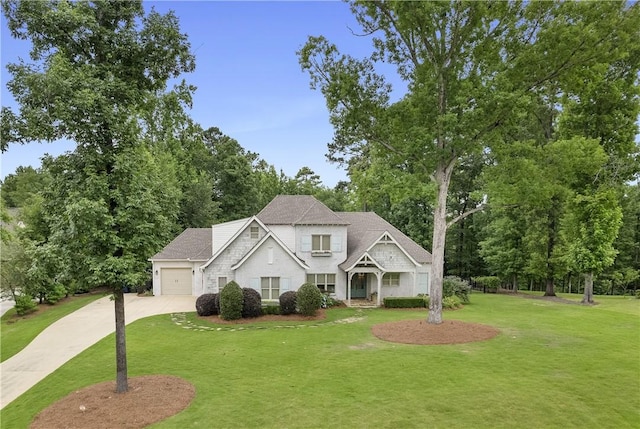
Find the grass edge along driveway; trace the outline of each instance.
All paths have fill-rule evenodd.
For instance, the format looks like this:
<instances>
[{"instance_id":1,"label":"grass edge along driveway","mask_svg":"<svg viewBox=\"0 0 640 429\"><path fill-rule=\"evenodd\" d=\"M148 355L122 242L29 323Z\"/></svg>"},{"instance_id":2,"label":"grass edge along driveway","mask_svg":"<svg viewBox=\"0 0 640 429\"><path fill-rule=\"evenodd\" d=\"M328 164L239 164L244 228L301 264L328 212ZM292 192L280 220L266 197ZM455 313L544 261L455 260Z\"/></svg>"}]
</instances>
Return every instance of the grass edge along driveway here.
<instances>
[{"instance_id":1,"label":"grass edge along driveway","mask_svg":"<svg viewBox=\"0 0 640 429\"><path fill-rule=\"evenodd\" d=\"M62 318L95 300L107 295L101 292L86 294L74 296L64 299L54 305L40 304L40 308L38 312L22 316L17 316L14 308L3 315L0 321L0 362L3 362L18 353L25 347L46 328L58 320Z\"/></svg>"},{"instance_id":2,"label":"grass edge along driveway","mask_svg":"<svg viewBox=\"0 0 640 429\"><path fill-rule=\"evenodd\" d=\"M621 297L598 297L599 306L582 306L507 296L472 294L472 304L459 311L445 313L445 318L488 324L500 328L500 336L485 342L445 346L418 346L387 343L372 336L370 329L373 324L395 320L426 317L426 311L373 309L362 311L364 319L356 323L301 328L230 331L199 331L176 324L168 314L135 321L126 329L130 376L161 373L179 376L196 385L196 400L185 411L151 428L199 427L288 428L397 428L402 427L503 428L637 428L640 424L640 341L640 300ZM112 335L80 354L1 411L1 428L27 428L34 416L51 403L84 386L116 378ZM353 316L353 309L330 310L332 320Z\"/></svg>"}]
</instances>

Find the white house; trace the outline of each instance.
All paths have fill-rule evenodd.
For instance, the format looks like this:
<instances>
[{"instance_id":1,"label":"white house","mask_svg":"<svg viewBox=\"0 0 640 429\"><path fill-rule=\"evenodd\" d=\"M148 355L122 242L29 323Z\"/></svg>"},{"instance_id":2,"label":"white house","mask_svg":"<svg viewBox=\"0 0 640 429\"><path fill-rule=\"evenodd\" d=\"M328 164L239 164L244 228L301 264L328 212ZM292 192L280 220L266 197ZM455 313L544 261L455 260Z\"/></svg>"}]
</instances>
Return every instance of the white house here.
<instances>
[{"instance_id":1,"label":"white house","mask_svg":"<svg viewBox=\"0 0 640 429\"><path fill-rule=\"evenodd\" d=\"M313 283L323 291L349 303L353 299L373 299L379 305L384 297L429 294L432 255L374 212L334 212L312 196L296 195L277 196L256 216L215 225L210 228L188 228L151 259L153 266L153 291L155 295L171 295L182 294L199 296L204 293L216 293L230 281L234 281L242 287L252 287L261 293L263 300L277 300L284 291L297 289L305 282Z\"/></svg>"}]
</instances>

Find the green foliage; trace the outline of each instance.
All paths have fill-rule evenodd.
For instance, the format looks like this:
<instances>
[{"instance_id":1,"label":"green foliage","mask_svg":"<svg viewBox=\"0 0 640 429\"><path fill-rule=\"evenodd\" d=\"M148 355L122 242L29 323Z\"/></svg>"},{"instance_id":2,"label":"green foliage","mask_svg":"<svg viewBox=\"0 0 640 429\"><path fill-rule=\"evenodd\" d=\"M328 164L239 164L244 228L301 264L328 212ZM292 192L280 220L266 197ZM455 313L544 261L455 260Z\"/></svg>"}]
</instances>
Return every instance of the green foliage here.
<instances>
[{"instance_id":1,"label":"green foliage","mask_svg":"<svg viewBox=\"0 0 640 429\"><path fill-rule=\"evenodd\" d=\"M636 290L636 291L635 295L636 299L640 299L640 290Z\"/></svg>"},{"instance_id":2,"label":"green foliage","mask_svg":"<svg viewBox=\"0 0 640 429\"><path fill-rule=\"evenodd\" d=\"M296 302L299 313L305 316L311 316L315 315L316 311L321 308L322 300L322 294L318 288L318 287L310 283L303 283L297 291L297 295Z\"/></svg>"},{"instance_id":3,"label":"green foliage","mask_svg":"<svg viewBox=\"0 0 640 429\"><path fill-rule=\"evenodd\" d=\"M471 287L467 281L455 276L446 276L443 281L443 298L455 296L463 303L469 303L469 294L471 290Z\"/></svg>"},{"instance_id":4,"label":"green foliage","mask_svg":"<svg viewBox=\"0 0 640 429\"><path fill-rule=\"evenodd\" d=\"M252 318L259 317L262 313L262 302L260 293L254 289L250 288L243 288L242 291L243 295L242 314L242 318Z\"/></svg>"},{"instance_id":5,"label":"green foliage","mask_svg":"<svg viewBox=\"0 0 640 429\"><path fill-rule=\"evenodd\" d=\"M280 294L279 300L280 314L285 315L289 315L295 313L297 309L297 291L287 291Z\"/></svg>"},{"instance_id":6,"label":"green foliage","mask_svg":"<svg viewBox=\"0 0 640 429\"><path fill-rule=\"evenodd\" d=\"M613 246L622 222L622 213L615 191L611 189L601 189L589 195L576 195L571 202L568 213L564 220L567 237L568 257L570 263L581 273L601 272L607 267L613 264L617 252Z\"/></svg>"},{"instance_id":7,"label":"green foliage","mask_svg":"<svg viewBox=\"0 0 640 429\"><path fill-rule=\"evenodd\" d=\"M19 295L15 297L15 306L16 314L22 316L30 313L35 311L38 305L34 302L32 297L28 295Z\"/></svg>"},{"instance_id":8,"label":"green foliage","mask_svg":"<svg viewBox=\"0 0 640 429\"><path fill-rule=\"evenodd\" d=\"M28 204L30 200L40 189L44 183L42 175L31 166L18 166L14 174L7 175L1 185L1 196L7 207L23 207Z\"/></svg>"},{"instance_id":9,"label":"green foliage","mask_svg":"<svg viewBox=\"0 0 640 429\"><path fill-rule=\"evenodd\" d=\"M262 314L265 315L278 315L282 314L281 311L281 307L277 305L264 305L262 308Z\"/></svg>"},{"instance_id":10,"label":"green foliage","mask_svg":"<svg viewBox=\"0 0 640 429\"><path fill-rule=\"evenodd\" d=\"M452 295L450 296L445 296L443 299L443 303L442 301L443 308L448 309L455 309L460 308L462 307L462 303L460 298L456 295Z\"/></svg>"},{"instance_id":11,"label":"green foliage","mask_svg":"<svg viewBox=\"0 0 640 429\"><path fill-rule=\"evenodd\" d=\"M60 284L56 284L53 288L46 296L44 300L45 303L52 305L64 298L68 295L68 291L64 286Z\"/></svg>"},{"instance_id":12,"label":"green foliage","mask_svg":"<svg viewBox=\"0 0 640 429\"><path fill-rule=\"evenodd\" d=\"M385 297L383 300L384 307L389 308L424 308L428 306L428 297Z\"/></svg>"},{"instance_id":13,"label":"green foliage","mask_svg":"<svg viewBox=\"0 0 640 429\"><path fill-rule=\"evenodd\" d=\"M219 309L216 304L217 302L216 298L218 294L211 293L207 293L199 296L196 300L196 305L195 303L197 314L200 316L208 316L215 315L219 314Z\"/></svg>"},{"instance_id":14,"label":"green foliage","mask_svg":"<svg viewBox=\"0 0 640 429\"><path fill-rule=\"evenodd\" d=\"M322 301L321 308L329 308L340 305L341 301L336 299L329 294L327 293L323 293L322 296Z\"/></svg>"},{"instance_id":15,"label":"green foliage","mask_svg":"<svg viewBox=\"0 0 640 429\"><path fill-rule=\"evenodd\" d=\"M223 288L219 295L220 305L220 316L226 320L236 320L242 318L243 302L243 290L235 281L231 281Z\"/></svg>"},{"instance_id":16,"label":"green foliage","mask_svg":"<svg viewBox=\"0 0 640 429\"><path fill-rule=\"evenodd\" d=\"M495 276L481 276L473 278L473 279L478 285L486 289L487 292L492 293L496 293L501 283L499 277Z\"/></svg>"}]
</instances>

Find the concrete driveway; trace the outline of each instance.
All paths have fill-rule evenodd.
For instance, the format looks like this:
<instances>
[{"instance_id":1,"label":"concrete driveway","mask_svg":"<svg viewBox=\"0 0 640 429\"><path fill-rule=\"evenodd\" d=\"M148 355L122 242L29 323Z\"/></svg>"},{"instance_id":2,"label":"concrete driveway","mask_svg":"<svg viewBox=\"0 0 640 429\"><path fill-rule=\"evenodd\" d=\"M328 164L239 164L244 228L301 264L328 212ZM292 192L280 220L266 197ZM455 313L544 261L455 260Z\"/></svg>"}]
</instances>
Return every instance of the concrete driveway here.
<instances>
[{"instance_id":1,"label":"concrete driveway","mask_svg":"<svg viewBox=\"0 0 640 429\"><path fill-rule=\"evenodd\" d=\"M72 358L100 340L115 331L114 304L108 296L97 300L55 322L38 335L24 350L0 364L1 381L0 408L4 407ZM138 319L158 314L195 311L196 296L164 296L140 297L134 294L125 294L125 320L128 324Z\"/></svg>"},{"instance_id":2,"label":"concrete driveway","mask_svg":"<svg viewBox=\"0 0 640 429\"><path fill-rule=\"evenodd\" d=\"M15 302L9 299L2 299L0 302L0 316L4 315L8 310L14 307L15 303Z\"/></svg>"}]
</instances>

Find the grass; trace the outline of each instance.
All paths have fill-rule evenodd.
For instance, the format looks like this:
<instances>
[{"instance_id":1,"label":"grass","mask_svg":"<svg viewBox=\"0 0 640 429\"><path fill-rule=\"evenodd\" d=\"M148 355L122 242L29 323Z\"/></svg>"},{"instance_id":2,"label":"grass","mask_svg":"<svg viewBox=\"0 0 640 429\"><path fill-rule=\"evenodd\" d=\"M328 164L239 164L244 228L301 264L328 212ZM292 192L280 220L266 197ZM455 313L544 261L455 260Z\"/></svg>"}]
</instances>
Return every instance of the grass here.
<instances>
[{"instance_id":1,"label":"grass","mask_svg":"<svg viewBox=\"0 0 640 429\"><path fill-rule=\"evenodd\" d=\"M18 316L13 308L6 312L2 317L0 321L0 362L3 362L19 352L47 327L56 321L95 300L104 296L102 293L95 293L75 296L66 298L54 305L40 304L36 313L32 313L24 316Z\"/></svg>"},{"instance_id":2,"label":"grass","mask_svg":"<svg viewBox=\"0 0 640 429\"><path fill-rule=\"evenodd\" d=\"M502 333L490 341L446 346L422 346L395 344L379 340L371 334L371 325L387 321L426 317L426 310L330 310L330 321L360 315L365 318L355 323L306 323L296 328L285 328L272 324L264 330L247 324L242 332L199 330L188 324L179 324L167 314L134 321L126 330L130 377L147 374L172 374L189 380L197 389L196 397L187 410L150 428L334 428L639 428L640 420L640 300L621 297L597 297L598 306L582 306L507 296L472 294L472 303L461 310L445 313L445 318L488 324L498 327ZM63 366L1 411L1 428L26 428L39 411L73 391L98 382L115 379L114 338L110 335ZM185 319L201 327L212 327L191 314Z\"/></svg>"}]
</instances>

